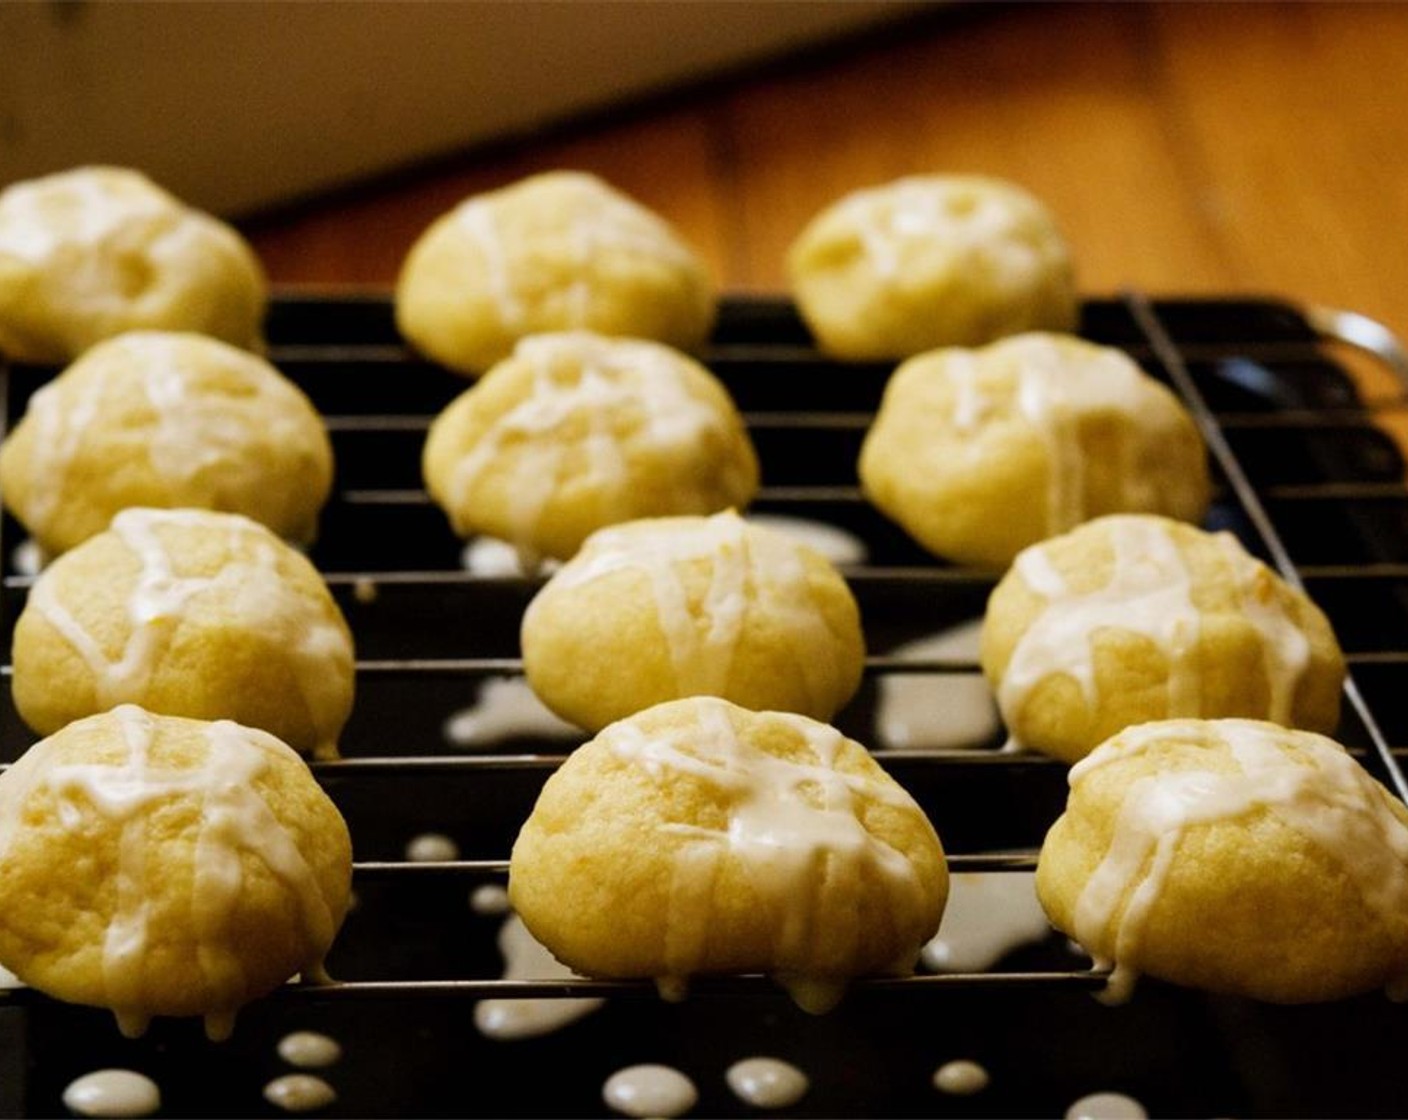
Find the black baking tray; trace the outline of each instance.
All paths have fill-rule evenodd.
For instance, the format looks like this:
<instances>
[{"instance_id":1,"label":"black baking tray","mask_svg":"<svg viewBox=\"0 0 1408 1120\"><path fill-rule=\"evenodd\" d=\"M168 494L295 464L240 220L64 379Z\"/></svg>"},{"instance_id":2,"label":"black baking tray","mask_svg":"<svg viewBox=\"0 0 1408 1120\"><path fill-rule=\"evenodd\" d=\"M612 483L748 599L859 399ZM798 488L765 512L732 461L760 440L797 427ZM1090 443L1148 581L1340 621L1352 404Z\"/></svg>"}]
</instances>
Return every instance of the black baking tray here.
<instances>
[{"instance_id":1,"label":"black baking tray","mask_svg":"<svg viewBox=\"0 0 1408 1120\"><path fill-rule=\"evenodd\" d=\"M504 882L502 862L538 790L572 740L519 737L471 754L448 744L444 722L472 702L483 678L517 672L519 618L540 580L465 574L459 543L419 485L419 455L427 424L467 383L404 349L382 294L284 294L267 322L271 358L329 418L339 470L312 557L327 576L358 640L358 702L342 743L346 761L313 765L353 829L358 901L329 960L332 989L289 988L244 1010L230 1042L206 1043L197 1022L158 1021L143 1040L123 1040L109 1015L18 991L0 999L0 1114L62 1115L61 1091L74 1077L106 1065L140 1069L160 1084L164 1116L282 1115L260 1096L265 1082L287 1071L274 1047L291 1029L320 1029L341 1041L344 1059L322 1075L339 1094L325 1116L607 1115L600 1086L619 1067L654 1060L684 1069L700 1089L694 1116L756 1115L724 1086L727 1065L758 1053L789 1059L810 1075L812 1090L782 1116L1060 1116L1075 1099L1100 1090L1129 1094L1155 1116L1402 1115L1408 1098L1394 1070L1408 1047L1408 1011L1375 994L1331 1005L1280 1008L1143 981L1130 1005L1111 1009L1094 1000L1085 962L1059 936L1015 951L984 975L858 985L834 1013L809 1017L763 979L705 983L683 1004L664 1004L647 985L613 985L606 1007L549 1037L491 1042L474 1028L473 1005L501 974L495 939L500 919L475 914L466 902L474 886ZM1085 302L1081 334L1124 349L1183 395L1212 436L1217 499L1207 525L1234 530L1250 549L1302 582L1333 620L1353 667L1341 738L1390 785L1408 737L1408 498L1400 449L1374 420L1401 400L1364 402L1332 341L1296 306L1275 300L1156 300L1133 296ZM875 743L876 692L899 644L981 615L994 575L936 562L860 499L854 460L892 365L834 363L819 355L792 307L780 299L728 299L704 358L744 410L761 457L764 487L755 509L827 521L864 541L869 560L846 571L862 610L871 656L865 685L836 722L860 742ZM1035 850L1064 803L1066 768L1049 760L1001 753L999 734L973 751L884 752L880 760L919 800L955 857ZM13 562L23 531L7 515L0 524L0 634L5 648L30 580ZM976 1097L945 1096L931 1085L933 1070L955 1057L980 1061L992 1083ZM432 830L455 838L465 863L414 869L400 864L407 841ZM3 371L0 423L12 424L52 370L15 366ZM13 759L35 739L0 695L0 758ZM971 662L933 663L931 675L976 674Z\"/></svg>"}]
</instances>

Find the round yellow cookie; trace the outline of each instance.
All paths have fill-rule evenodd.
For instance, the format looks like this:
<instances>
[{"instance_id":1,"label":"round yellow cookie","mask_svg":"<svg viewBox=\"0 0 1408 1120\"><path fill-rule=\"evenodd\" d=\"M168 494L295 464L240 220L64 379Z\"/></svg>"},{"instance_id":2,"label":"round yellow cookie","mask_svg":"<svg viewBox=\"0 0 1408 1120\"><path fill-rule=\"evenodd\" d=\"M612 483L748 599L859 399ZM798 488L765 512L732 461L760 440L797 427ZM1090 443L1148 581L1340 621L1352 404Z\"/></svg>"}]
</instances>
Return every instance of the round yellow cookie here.
<instances>
[{"instance_id":1,"label":"round yellow cookie","mask_svg":"<svg viewBox=\"0 0 1408 1120\"><path fill-rule=\"evenodd\" d=\"M216 337L241 347L258 348L267 301L267 282L254 252L232 227L189 207L135 171L109 167L85 167L11 185L0 193L0 352L19 361L52 364L68 363L99 341L132 329L186 330Z\"/></svg>"},{"instance_id":2,"label":"round yellow cookie","mask_svg":"<svg viewBox=\"0 0 1408 1120\"><path fill-rule=\"evenodd\" d=\"M913 176L849 195L817 215L791 246L786 264L797 306L823 351L845 360L901 359L941 346L974 346L1027 330L1074 330L1079 311L1069 254L1047 210L1031 195L1011 183L981 176Z\"/></svg>"},{"instance_id":3,"label":"round yellow cookie","mask_svg":"<svg viewBox=\"0 0 1408 1120\"><path fill-rule=\"evenodd\" d=\"M1080 942L1101 964L1114 964L1109 997L1125 998L1139 973L1186 985L1286 1004L1333 999L1388 985L1408 995L1408 811L1338 744L1322 736L1252 720L1158 721L1127 729L1104 744L1072 770L1069 805L1044 839L1036 879L1038 897L1053 924Z\"/></svg>"},{"instance_id":4,"label":"round yellow cookie","mask_svg":"<svg viewBox=\"0 0 1408 1120\"><path fill-rule=\"evenodd\" d=\"M98 344L32 397L25 415L0 448L0 486L6 505L46 551L56 555L106 528L115 513L131 506L208 508L246 514L296 543L310 542L332 483L332 449L322 420L304 394L263 359L212 339L188 333L139 331Z\"/></svg>"},{"instance_id":5,"label":"round yellow cookie","mask_svg":"<svg viewBox=\"0 0 1408 1120\"><path fill-rule=\"evenodd\" d=\"M713 326L716 298L710 277L699 258L662 219L590 174L560 171L533 176L496 191L470 197L438 220L414 244L402 268L395 294L396 321L404 337L427 356L461 373L476 375L509 355L518 339L531 334L582 328L606 334L651 338L688 351L703 343Z\"/></svg>"},{"instance_id":6,"label":"round yellow cookie","mask_svg":"<svg viewBox=\"0 0 1408 1120\"><path fill-rule=\"evenodd\" d=\"M525 611L521 632L524 669L534 693L558 715L590 731L664 701L702 695L722 697L751 709L791 711L827 721L848 702L861 682L865 647L857 606L843 577L820 553L782 533L748 524L731 511L708 518L663 518L638 521L599 531L544 585Z\"/></svg>"},{"instance_id":7,"label":"round yellow cookie","mask_svg":"<svg viewBox=\"0 0 1408 1120\"><path fill-rule=\"evenodd\" d=\"M354 666L352 635L321 577L307 559L259 525L241 516L190 510L136 509L120 512L109 529L56 560L37 578L13 630L13 700L23 720L40 734L53 733L74 719L130 702L160 713L206 719L230 719L269 731L301 751L332 757L353 702Z\"/></svg>"},{"instance_id":8,"label":"round yellow cookie","mask_svg":"<svg viewBox=\"0 0 1408 1120\"><path fill-rule=\"evenodd\" d=\"M663 345L578 331L540 335L522 340L512 354L456 400L433 423L424 448L423 467L427 488L461 535L480 533L512 542L531 571L539 556L569 559L592 532L607 525L649 516L710 513L751 502L759 483L758 461L743 422L724 387L697 362Z\"/></svg>"},{"instance_id":9,"label":"round yellow cookie","mask_svg":"<svg viewBox=\"0 0 1408 1120\"><path fill-rule=\"evenodd\" d=\"M1068 336L1034 333L1003 340L978 350L950 348L919 356L903 364L888 383L881 407L863 445L858 470L866 497L928 550L941 557L971 565L1004 569L1022 549L1100 515L1121 512L1155 513L1197 523L1207 513L1210 485L1204 446L1197 427L1174 395L1120 351Z\"/></svg>"},{"instance_id":10,"label":"round yellow cookie","mask_svg":"<svg viewBox=\"0 0 1408 1120\"><path fill-rule=\"evenodd\" d=\"M235 724L156 716L127 705L76 722L32 747L0 777L0 962L28 984L65 1001L111 1008L125 1034L141 1034L151 1016L204 1016L212 1038L228 1035L239 1006L278 987L295 972L318 971L347 909L351 870L351 844L345 821L295 753L269 734Z\"/></svg>"},{"instance_id":11,"label":"round yellow cookie","mask_svg":"<svg viewBox=\"0 0 1408 1120\"><path fill-rule=\"evenodd\" d=\"M656 979L666 996L680 996L688 978L699 974L760 971L775 975L807 1010L823 1011L837 1000L850 977L907 973L938 926L949 888L941 842L921 809L861 746L827 725L793 714L748 711L720 699L699 697L662 704L612 725L579 749L547 781L512 850L509 889L511 904L532 933L562 962L585 976Z\"/></svg>"},{"instance_id":12,"label":"round yellow cookie","mask_svg":"<svg viewBox=\"0 0 1408 1120\"><path fill-rule=\"evenodd\" d=\"M1123 727L1165 718L1240 716L1332 734L1337 726L1345 663L1329 622L1313 602L1247 553L1230 533L1211 534L1182 523L1149 515L1116 515L1097 520L1022 553L989 598L981 639L981 664L1011 736L1018 744L1073 763Z\"/></svg>"}]
</instances>

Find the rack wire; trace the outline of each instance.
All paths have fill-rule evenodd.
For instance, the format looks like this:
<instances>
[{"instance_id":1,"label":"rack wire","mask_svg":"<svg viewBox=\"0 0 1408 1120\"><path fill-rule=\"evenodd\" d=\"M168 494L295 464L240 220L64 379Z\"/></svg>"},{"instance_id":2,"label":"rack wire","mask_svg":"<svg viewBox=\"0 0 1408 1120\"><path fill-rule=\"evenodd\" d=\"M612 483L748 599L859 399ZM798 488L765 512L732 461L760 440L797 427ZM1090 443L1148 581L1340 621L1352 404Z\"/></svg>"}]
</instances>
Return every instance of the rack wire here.
<instances>
[{"instance_id":1,"label":"rack wire","mask_svg":"<svg viewBox=\"0 0 1408 1120\"><path fill-rule=\"evenodd\" d=\"M572 740L511 739L479 754L449 745L441 728L487 678L521 676L515 623L542 579L479 575L462 569L459 544L418 485L419 447L431 417L466 384L414 357L397 338L387 301L381 296L290 295L277 302L270 320L271 360L306 390L329 421L340 475L314 556L358 636L358 701L340 759L312 767L349 819L358 856L353 883L360 894L463 891L469 884L504 881L512 835ZM1351 670L1342 737L1379 778L1408 800L1402 761L1408 741L1408 710L1397 700L1408 683L1408 499L1403 458L1379 421L1406 409L1404 357L1388 333L1360 317L1310 312L1267 300L1159 300L1132 293L1085 304L1083 335L1124 349L1182 396L1202 429L1214 461L1217 489L1212 524L1230 530L1325 608L1345 644ZM854 480L854 458L892 367L887 364L840 366L817 355L794 311L783 301L751 299L726 302L717 336L704 358L739 401L761 453L765 485L755 508L839 525L863 541L870 557L845 571L861 605L870 648L861 695L838 723L853 738L874 744L877 682L893 676L975 677L980 670L971 657L897 655L903 642L979 615L996 575L935 562L867 505ZM1000 736L974 749L887 750L878 757L937 823L955 874L1030 872L1041 837L1064 803L1066 767L1047 759L1001 751ZM289 987L267 1002L289 1008L493 998L654 997L648 982L498 979L491 952L478 954L473 975L389 975L364 968L355 914L329 964L338 982ZM1023 961L993 969L860 981L860 997L982 992L995 997L1099 989L1107 974L1083 967L1060 946L1033 968ZM7 515L0 526L5 572L0 598L0 637L5 643L33 578L13 563L21 530ZM1365 403L1334 352L1341 343L1368 348L1400 389ZM401 856L409 836L431 829L455 835L467 859L413 864ZM50 371L19 367L4 372L1 423L12 423ZM704 998L782 999L761 976L701 980L691 991ZM31 741L8 702L0 700L0 758L13 759ZM5 998L33 1011L47 1002L20 990ZM484 632L454 629L473 617L486 619Z\"/></svg>"}]
</instances>

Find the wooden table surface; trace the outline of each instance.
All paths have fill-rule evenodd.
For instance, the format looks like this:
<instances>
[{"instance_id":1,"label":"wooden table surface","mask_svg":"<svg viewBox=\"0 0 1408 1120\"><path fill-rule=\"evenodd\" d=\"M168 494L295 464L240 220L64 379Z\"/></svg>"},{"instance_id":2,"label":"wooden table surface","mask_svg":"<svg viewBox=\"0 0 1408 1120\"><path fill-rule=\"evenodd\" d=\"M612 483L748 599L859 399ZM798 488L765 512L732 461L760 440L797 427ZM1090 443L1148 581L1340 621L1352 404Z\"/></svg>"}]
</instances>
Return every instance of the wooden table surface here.
<instances>
[{"instance_id":1,"label":"wooden table surface","mask_svg":"<svg viewBox=\"0 0 1408 1120\"><path fill-rule=\"evenodd\" d=\"M728 291L780 291L786 246L812 214L847 191L920 171L982 172L1014 179L1048 202L1073 248L1082 291L1103 295L1131 285L1155 294L1264 293L1358 310L1408 333L1408 5L1252 4L987 6L937 11L893 32L521 142L454 157L430 169L245 224L275 283L390 285L411 242L430 221L465 196L543 169L571 166L596 172L667 217L705 256Z\"/></svg>"}]
</instances>

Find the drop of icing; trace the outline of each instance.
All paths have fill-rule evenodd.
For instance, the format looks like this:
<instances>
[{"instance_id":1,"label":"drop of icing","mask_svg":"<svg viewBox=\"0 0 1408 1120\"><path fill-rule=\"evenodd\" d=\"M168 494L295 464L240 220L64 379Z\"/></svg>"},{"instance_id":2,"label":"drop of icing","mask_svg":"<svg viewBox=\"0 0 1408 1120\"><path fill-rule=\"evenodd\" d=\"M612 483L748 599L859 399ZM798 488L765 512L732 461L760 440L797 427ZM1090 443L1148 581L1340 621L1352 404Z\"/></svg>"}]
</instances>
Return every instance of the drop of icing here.
<instances>
[{"instance_id":1,"label":"drop of icing","mask_svg":"<svg viewBox=\"0 0 1408 1120\"><path fill-rule=\"evenodd\" d=\"M105 1069L81 1076L67 1086L62 1095L63 1104L74 1114L89 1117L139 1117L151 1115L161 1107L160 1089L150 1078L134 1071L122 1069Z\"/></svg>"},{"instance_id":2,"label":"drop of icing","mask_svg":"<svg viewBox=\"0 0 1408 1120\"><path fill-rule=\"evenodd\" d=\"M472 891L469 898L469 906L474 913L489 916L503 915L508 913L510 908L508 892L502 885L490 883L481 885Z\"/></svg>"},{"instance_id":3,"label":"drop of icing","mask_svg":"<svg viewBox=\"0 0 1408 1120\"><path fill-rule=\"evenodd\" d=\"M33 577L38 575L45 567L49 559L44 550L33 538L27 538L14 548L11 554L11 567L17 575Z\"/></svg>"},{"instance_id":4,"label":"drop of icing","mask_svg":"<svg viewBox=\"0 0 1408 1120\"><path fill-rule=\"evenodd\" d=\"M474 1021L479 1031L487 1037L503 1040L537 1037L559 1029L599 1008L605 1002L599 998L529 999L483 999L474 1007ZM505 962L503 978L507 980L544 980L576 978L576 974L556 960L530 933L517 915L510 915L505 921L498 938L498 945Z\"/></svg>"},{"instance_id":5,"label":"drop of icing","mask_svg":"<svg viewBox=\"0 0 1408 1120\"><path fill-rule=\"evenodd\" d=\"M270 1103L288 1112L309 1112L327 1107L337 1099L336 1093L328 1083L320 1078L309 1074L288 1074L272 1080L264 1087L263 1096Z\"/></svg>"},{"instance_id":6,"label":"drop of icing","mask_svg":"<svg viewBox=\"0 0 1408 1120\"><path fill-rule=\"evenodd\" d=\"M1066 1120L1147 1120L1148 1113L1137 1100L1119 1093L1101 1092L1084 1097L1071 1104L1065 1114Z\"/></svg>"},{"instance_id":7,"label":"drop of icing","mask_svg":"<svg viewBox=\"0 0 1408 1120\"><path fill-rule=\"evenodd\" d=\"M410 862L450 862L458 860L460 854L458 846L451 837L437 833L423 833L413 838L406 844L405 857Z\"/></svg>"},{"instance_id":8,"label":"drop of icing","mask_svg":"<svg viewBox=\"0 0 1408 1120\"><path fill-rule=\"evenodd\" d=\"M790 1107L803 1097L809 1088L809 1079L800 1069L782 1060L768 1057L755 1057L736 1062L726 1071L725 1080L732 1091L744 1102L758 1108L773 1109Z\"/></svg>"},{"instance_id":9,"label":"drop of icing","mask_svg":"<svg viewBox=\"0 0 1408 1120\"><path fill-rule=\"evenodd\" d=\"M608 1106L629 1117L678 1117L689 1111L698 1100L697 1088L688 1077L672 1067L658 1064L641 1064L618 1070L603 1085L603 1099Z\"/></svg>"},{"instance_id":10,"label":"drop of icing","mask_svg":"<svg viewBox=\"0 0 1408 1120\"><path fill-rule=\"evenodd\" d=\"M962 1096L974 1095L984 1090L990 1084L990 1076L987 1070L979 1063L969 1060L961 1059L947 1062L936 1070L933 1076L933 1083L936 1089L946 1094Z\"/></svg>"},{"instance_id":11,"label":"drop of icing","mask_svg":"<svg viewBox=\"0 0 1408 1120\"><path fill-rule=\"evenodd\" d=\"M277 1043L277 1053L285 1061L292 1065L303 1068L323 1068L334 1064L340 1060L342 1053L341 1047L336 1040L324 1034L311 1031L297 1031L287 1035Z\"/></svg>"},{"instance_id":12,"label":"drop of icing","mask_svg":"<svg viewBox=\"0 0 1408 1120\"><path fill-rule=\"evenodd\" d=\"M510 542L483 535L470 538L462 551L461 560L462 567L471 574L489 577L515 577L550 574L561 567L561 561L551 558L544 558L529 571L525 572L520 562L521 554Z\"/></svg>"},{"instance_id":13,"label":"drop of icing","mask_svg":"<svg viewBox=\"0 0 1408 1120\"><path fill-rule=\"evenodd\" d=\"M552 713L535 695L525 678L517 676L487 677L481 682L476 703L452 715L444 726L443 734L450 745L462 749L485 749L511 738L534 737L557 739L581 738L581 730Z\"/></svg>"},{"instance_id":14,"label":"drop of icing","mask_svg":"<svg viewBox=\"0 0 1408 1120\"><path fill-rule=\"evenodd\" d=\"M992 742L1000 728L996 704L981 673L892 673L879 676L875 724L880 747L896 750L955 749L982 747ZM982 619L969 621L892 649L890 656L910 660L944 659L978 661Z\"/></svg>"},{"instance_id":15,"label":"drop of icing","mask_svg":"<svg viewBox=\"0 0 1408 1120\"><path fill-rule=\"evenodd\" d=\"M959 873L951 876L949 896L938 933L924 948L920 956L926 966L935 971L976 972L986 970L1016 947L1046 939L1052 929L1036 897L1033 872L996 872L992 873Z\"/></svg>"},{"instance_id":16,"label":"drop of icing","mask_svg":"<svg viewBox=\"0 0 1408 1120\"><path fill-rule=\"evenodd\" d=\"M379 591L377 583L369 577L361 577L354 582L353 589L354 597L359 604L373 604L379 597Z\"/></svg>"}]
</instances>

